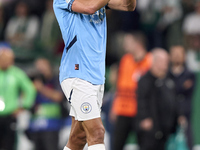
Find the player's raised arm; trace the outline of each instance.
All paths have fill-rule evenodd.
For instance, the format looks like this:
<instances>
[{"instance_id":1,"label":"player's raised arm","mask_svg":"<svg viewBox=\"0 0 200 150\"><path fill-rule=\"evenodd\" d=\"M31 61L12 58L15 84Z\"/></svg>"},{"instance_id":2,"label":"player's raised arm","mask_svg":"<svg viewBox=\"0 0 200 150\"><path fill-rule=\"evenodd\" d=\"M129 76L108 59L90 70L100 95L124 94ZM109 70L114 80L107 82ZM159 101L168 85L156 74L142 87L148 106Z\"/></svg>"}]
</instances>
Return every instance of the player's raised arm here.
<instances>
[{"instance_id":1,"label":"player's raised arm","mask_svg":"<svg viewBox=\"0 0 200 150\"><path fill-rule=\"evenodd\" d=\"M108 3L108 7L111 9L119 10L124 11L134 11L136 7L136 0L110 0Z\"/></svg>"},{"instance_id":2,"label":"player's raised arm","mask_svg":"<svg viewBox=\"0 0 200 150\"><path fill-rule=\"evenodd\" d=\"M72 5L72 11L80 13L89 14L93 14L98 10L104 6L107 5L110 0L74 0L73 4Z\"/></svg>"}]
</instances>

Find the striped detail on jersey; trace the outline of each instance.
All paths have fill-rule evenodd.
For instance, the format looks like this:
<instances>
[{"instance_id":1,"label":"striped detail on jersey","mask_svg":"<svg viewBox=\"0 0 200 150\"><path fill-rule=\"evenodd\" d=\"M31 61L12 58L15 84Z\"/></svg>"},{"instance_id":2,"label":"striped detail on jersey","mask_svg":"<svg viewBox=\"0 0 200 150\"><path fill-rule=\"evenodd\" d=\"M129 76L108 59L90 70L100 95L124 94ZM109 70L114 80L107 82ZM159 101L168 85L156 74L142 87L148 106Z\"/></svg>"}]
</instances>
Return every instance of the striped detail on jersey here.
<instances>
[{"instance_id":1,"label":"striped detail on jersey","mask_svg":"<svg viewBox=\"0 0 200 150\"><path fill-rule=\"evenodd\" d=\"M67 48L67 53L69 49L75 44L77 40L77 36L75 36L71 42L69 44Z\"/></svg>"}]
</instances>

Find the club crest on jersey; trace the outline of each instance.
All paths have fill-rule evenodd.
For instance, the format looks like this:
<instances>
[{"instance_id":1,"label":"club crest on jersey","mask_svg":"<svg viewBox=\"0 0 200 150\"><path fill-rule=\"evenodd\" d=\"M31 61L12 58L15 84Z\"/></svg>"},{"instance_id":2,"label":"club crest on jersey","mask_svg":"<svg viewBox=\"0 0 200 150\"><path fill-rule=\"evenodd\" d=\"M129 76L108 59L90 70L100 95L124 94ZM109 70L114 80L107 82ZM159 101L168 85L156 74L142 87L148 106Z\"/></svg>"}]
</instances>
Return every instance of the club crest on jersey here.
<instances>
[{"instance_id":1,"label":"club crest on jersey","mask_svg":"<svg viewBox=\"0 0 200 150\"><path fill-rule=\"evenodd\" d=\"M86 102L82 104L81 107L81 111L86 114L90 113L92 109L92 106L88 103Z\"/></svg>"}]
</instances>

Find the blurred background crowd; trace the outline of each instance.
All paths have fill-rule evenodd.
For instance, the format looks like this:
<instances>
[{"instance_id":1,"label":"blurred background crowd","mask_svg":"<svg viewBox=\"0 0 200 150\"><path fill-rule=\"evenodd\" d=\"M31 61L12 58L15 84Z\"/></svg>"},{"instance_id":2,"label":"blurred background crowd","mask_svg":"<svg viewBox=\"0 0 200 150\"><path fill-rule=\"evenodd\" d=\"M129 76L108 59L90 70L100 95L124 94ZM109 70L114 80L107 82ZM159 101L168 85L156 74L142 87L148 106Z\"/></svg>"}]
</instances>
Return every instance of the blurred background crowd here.
<instances>
[{"instance_id":1,"label":"blurred background crowd","mask_svg":"<svg viewBox=\"0 0 200 150\"><path fill-rule=\"evenodd\" d=\"M123 12L111 10L107 10L108 37L106 63L107 66L104 102L102 109L102 117L106 130L106 142L107 150L136 150L140 148L140 150L199 150L200 144L200 44L200 0L138 0L135 12ZM59 64L64 46L59 27L53 11L53 0L0 0L0 150L61 150L67 142L71 121L68 115L69 110L69 106L63 94L58 81Z\"/></svg>"}]
</instances>

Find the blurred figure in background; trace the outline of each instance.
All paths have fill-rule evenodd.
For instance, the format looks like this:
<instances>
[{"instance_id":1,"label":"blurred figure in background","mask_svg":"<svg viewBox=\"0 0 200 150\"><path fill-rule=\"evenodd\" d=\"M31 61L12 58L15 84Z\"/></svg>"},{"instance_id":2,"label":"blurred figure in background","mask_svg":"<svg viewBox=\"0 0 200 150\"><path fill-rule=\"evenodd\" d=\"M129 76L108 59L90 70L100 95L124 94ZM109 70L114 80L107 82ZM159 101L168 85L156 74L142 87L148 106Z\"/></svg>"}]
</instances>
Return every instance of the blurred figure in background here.
<instances>
[{"instance_id":1,"label":"blurred figure in background","mask_svg":"<svg viewBox=\"0 0 200 150\"><path fill-rule=\"evenodd\" d=\"M38 74L32 77L34 85L37 90L37 96L35 102L35 104L33 110L33 116L30 125L30 129L31 137L35 145L35 150L58 150L58 136L61 125L61 110L60 103L63 99L63 95L59 84L58 78L54 76L52 68L50 63L47 59L42 58L36 59L35 66Z\"/></svg>"},{"instance_id":2,"label":"blurred figure in background","mask_svg":"<svg viewBox=\"0 0 200 150\"><path fill-rule=\"evenodd\" d=\"M15 142L16 134L16 118L20 112L24 109L29 109L33 104L35 97L35 89L31 81L23 71L13 65L14 63L14 55L11 49L7 47L4 46L0 46L0 149L3 150L14 150L16 141Z\"/></svg>"},{"instance_id":3,"label":"blurred figure in background","mask_svg":"<svg viewBox=\"0 0 200 150\"><path fill-rule=\"evenodd\" d=\"M183 10L183 17L185 18L186 15L190 13L194 10L194 0L181 0L181 2Z\"/></svg>"},{"instance_id":4,"label":"blurred figure in background","mask_svg":"<svg viewBox=\"0 0 200 150\"><path fill-rule=\"evenodd\" d=\"M196 0L194 7L195 5L195 11L187 15L184 21L183 26L183 30L186 35L196 34L200 34L200 27L199 29L200 21L200 1Z\"/></svg>"},{"instance_id":5,"label":"blurred figure in background","mask_svg":"<svg viewBox=\"0 0 200 150\"><path fill-rule=\"evenodd\" d=\"M143 34L138 32L139 33L128 34L125 36L123 45L124 49L127 53L122 58L120 62L117 83L117 87L116 96L114 100L111 115L111 119L114 121L115 127L113 135L113 143L112 149L115 150L122 150L128 136L131 130L135 130L134 123L135 125L135 121L134 117L136 116L137 112L136 90L138 81L142 75L144 75L149 69L151 65L151 54L147 53L146 48L146 40Z\"/></svg>"},{"instance_id":6,"label":"blurred figure in background","mask_svg":"<svg viewBox=\"0 0 200 150\"><path fill-rule=\"evenodd\" d=\"M157 26L161 16L162 4L162 0L140 0L139 2L138 0L138 4L137 8L140 13L140 24L142 31L144 31L147 36L149 43L149 49L151 49L155 47L161 46L162 40L161 38L158 30L156 30L157 28Z\"/></svg>"},{"instance_id":7,"label":"blurred figure in background","mask_svg":"<svg viewBox=\"0 0 200 150\"><path fill-rule=\"evenodd\" d=\"M142 0L138 1L138 7L137 7L139 11L141 16L140 18L141 28L147 35L150 45L149 43L149 48L151 49L155 47L169 47L170 44L180 42L182 41L182 37L180 28L181 24L179 21L182 17L183 13L182 14L181 0Z\"/></svg>"},{"instance_id":8,"label":"blurred figure in background","mask_svg":"<svg viewBox=\"0 0 200 150\"><path fill-rule=\"evenodd\" d=\"M6 28L5 35L6 40L10 43L13 48L14 52L16 56L16 61L30 60L34 56L33 54L34 52L33 51L35 39L38 33L39 27L39 21L37 17L33 16L29 16L29 9L28 5L26 1L19 1L16 6L15 9L15 16L10 19Z\"/></svg>"},{"instance_id":9,"label":"blurred figure in background","mask_svg":"<svg viewBox=\"0 0 200 150\"><path fill-rule=\"evenodd\" d=\"M53 9L53 0L47 0L46 3L46 9L43 15L42 19L41 32L40 36L39 41L41 45L42 50L44 51L44 55L50 57L52 60L53 56L55 59L56 50L58 49L57 47L61 40L60 30L58 24L58 23L55 17Z\"/></svg>"},{"instance_id":10,"label":"blurred figure in background","mask_svg":"<svg viewBox=\"0 0 200 150\"><path fill-rule=\"evenodd\" d=\"M162 38L163 42L162 45L163 43L162 47L169 49L172 45L178 44L182 44L182 29L181 31L182 24L183 10L181 3L181 0L162 0L162 6L161 17L158 24L158 30L160 30L162 34L161 38Z\"/></svg>"},{"instance_id":11,"label":"blurred figure in background","mask_svg":"<svg viewBox=\"0 0 200 150\"><path fill-rule=\"evenodd\" d=\"M196 1L195 6L195 10L194 12L187 15L183 23L183 30L185 37L185 41L187 49L187 56L186 63L188 67L191 71L196 72L200 71L200 27L199 29L200 23L200 1Z\"/></svg>"},{"instance_id":12,"label":"blurred figure in background","mask_svg":"<svg viewBox=\"0 0 200 150\"><path fill-rule=\"evenodd\" d=\"M195 85L195 75L191 72L189 71L185 65L185 51L184 47L180 46L172 46L170 50L170 58L171 64L169 76L174 82L175 84L177 99L180 104L179 106L184 117L180 118L181 119L184 121L187 121L187 136L188 146L189 146L191 150L193 145L192 138L192 133L191 120L192 100L193 93Z\"/></svg>"},{"instance_id":13,"label":"blurred figure in background","mask_svg":"<svg viewBox=\"0 0 200 150\"><path fill-rule=\"evenodd\" d=\"M152 51L153 57L153 61L152 66L149 72L141 78L138 84L137 99L138 103L137 126L137 131L138 143L140 147L140 150L164 150L165 144L170 134L176 130L177 117L180 116L179 111L177 108L177 103L176 99L175 86L174 82L167 76L168 71L169 59L168 53L162 49L156 49Z\"/></svg>"}]
</instances>

